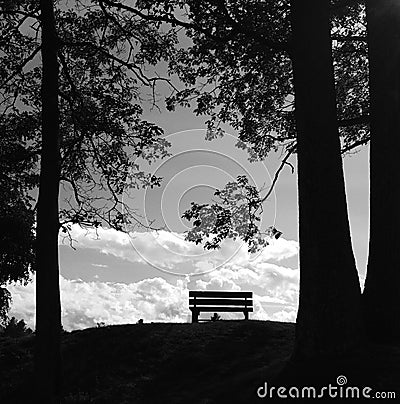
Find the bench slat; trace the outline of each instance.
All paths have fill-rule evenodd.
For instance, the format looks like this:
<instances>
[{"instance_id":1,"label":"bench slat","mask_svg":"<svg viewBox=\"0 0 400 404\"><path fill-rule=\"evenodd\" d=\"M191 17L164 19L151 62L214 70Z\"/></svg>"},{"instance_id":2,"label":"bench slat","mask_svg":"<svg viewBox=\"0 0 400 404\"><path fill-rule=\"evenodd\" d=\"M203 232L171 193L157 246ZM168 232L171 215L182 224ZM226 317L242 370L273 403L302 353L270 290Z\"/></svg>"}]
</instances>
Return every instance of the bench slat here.
<instances>
[{"instance_id":1,"label":"bench slat","mask_svg":"<svg viewBox=\"0 0 400 404\"><path fill-rule=\"evenodd\" d=\"M211 306L207 306L203 307L202 306L198 307L192 307L188 308L192 311L207 312L247 312L253 312L253 308L251 307L246 307L248 308L242 307L225 307L217 306L213 307Z\"/></svg>"},{"instance_id":2,"label":"bench slat","mask_svg":"<svg viewBox=\"0 0 400 404\"><path fill-rule=\"evenodd\" d=\"M243 291L193 291L189 291L189 297L199 297L220 298L246 298L244 297L251 298L252 296L252 292Z\"/></svg>"},{"instance_id":3,"label":"bench slat","mask_svg":"<svg viewBox=\"0 0 400 404\"><path fill-rule=\"evenodd\" d=\"M192 298L190 299L189 300L189 305L193 305L196 304L196 306L211 305L217 305L228 306L232 305L241 306L252 306L253 304L253 300L251 299L231 299L213 298L215 299L209 298L195 298L197 299Z\"/></svg>"}]
</instances>

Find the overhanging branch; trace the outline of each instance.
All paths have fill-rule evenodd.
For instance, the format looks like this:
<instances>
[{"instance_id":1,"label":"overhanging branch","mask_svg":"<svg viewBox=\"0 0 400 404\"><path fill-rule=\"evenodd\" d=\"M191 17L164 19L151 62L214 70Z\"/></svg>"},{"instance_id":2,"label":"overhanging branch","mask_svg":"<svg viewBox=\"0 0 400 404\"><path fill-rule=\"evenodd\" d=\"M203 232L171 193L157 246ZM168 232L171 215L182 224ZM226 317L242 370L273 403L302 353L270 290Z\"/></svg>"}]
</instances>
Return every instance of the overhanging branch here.
<instances>
[{"instance_id":1,"label":"overhanging branch","mask_svg":"<svg viewBox=\"0 0 400 404\"><path fill-rule=\"evenodd\" d=\"M337 17L342 15L346 13L346 8L354 6L360 4L364 4L366 0L338 0L331 8L331 13L333 16L337 16Z\"/></svg>"},{"instance_id":2,"label":"overhanging branch","mask_svg":"<svg viewBox=\"0 0 400 404\"><path fill-rule=\"evenodd\" d=\"M232 34L230 34L228 38L218 36L196 24L183 21L178 19L172 14L158 15L150 14L146 14L133 7L110 0L99 0L100 4L105 4L111 7L130 12L135 15L147 21L160 22L167 23L189 29L192 29L203 34L217 43L223 43L227 41L227 39L231 39ZM276 42L272 41L256 32L248 29L244 25L237 22L229 16L229 12L224 14L231 24L237 33L241 33L248 37L249 39L261 41L266 47L276 51L288 51L289 47L287 43Z\"/></svg>"},{"instance_id":3,"label":"overhanging branch","mask_svg":"<svg viewBox=\"0 0 400 404\"><path fill-rule=\"evenodd\" d=\"M38 46L35 50L18 65L12 74L7 77L0 85L0 88L4 86L18 74L19 74L24 67L31 61L35 58L35 57L40 51L42 46Z\"/></svg>"},{"instance_id":4,"label":"overhanging branch","mask_svg":"<svg viewBox=\"0 0 400 404\"><path fill-rule=\"evenodd\" d=\"M338 126L341 127L348 127L352 126L357 125L369 124L370 120L370 118L369 114L364 114L366 115L361 115L357 117L341 119L342 120L338 120Z\"/></svg>"},{"instance_id":5,"label":"overhanging branch","mask_svg":"<svg viewBox=\"0 0 400 404\"><path fill-rule=\"evenodd\" d=\"M343 148L342 147L341 154L344 154L350 151L359 146L366 145L370 140L370 136L369 136L365 138L364 138L349 145Z\"/></svg>"},{"instance_id":6,"label":"overhanging branch","mask_svg":"<svg viewBox=\"0 0 400 404\"><path fill-rule=\"evenodd\" d=\"M290 165L293 173L294 167L289 162L288 164L288 160L293 153L295 152L297 145L296 143L295 143L291 145L281 163L279 167L275 173L273 180L269 189L267 193L261 200L261 202L263 202L271 195L278 180L280 173L283 169L286 164Z\"/></svg>"}]
</instances>

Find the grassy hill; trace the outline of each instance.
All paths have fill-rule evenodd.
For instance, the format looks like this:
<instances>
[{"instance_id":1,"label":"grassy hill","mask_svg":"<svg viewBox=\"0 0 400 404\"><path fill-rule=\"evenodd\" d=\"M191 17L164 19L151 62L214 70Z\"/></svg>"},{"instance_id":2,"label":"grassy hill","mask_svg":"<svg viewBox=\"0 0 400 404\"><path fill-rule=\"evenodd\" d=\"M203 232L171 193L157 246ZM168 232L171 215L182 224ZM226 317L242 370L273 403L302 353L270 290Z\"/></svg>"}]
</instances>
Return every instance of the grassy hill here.
<instances>
[{"instance_id":1,"label":"grassy hill","mask_svg":"<svg viewBox=\"0 0 400 404\"><path fill-rule=\"evenodd\" d=\"M255 321L219 321L196 324L178 324L160 323L111 326L64 333L62 338L64 367L64 395L66 403L119 403L140 404L237 403L264 402L256 394L257 388L266 382L270 385L309 386L336 384L336 376L345 375L349 385L369 386L375 390L400 392L400 346L391 346L364 344L350 357L317 363L300 364L296 367L287 367L294 341L294 324L286 323ZM0 403L31 403L33 386L33 358L34 336L26 336L19 339L0 337Z\"/></svg>"}]
</instances>

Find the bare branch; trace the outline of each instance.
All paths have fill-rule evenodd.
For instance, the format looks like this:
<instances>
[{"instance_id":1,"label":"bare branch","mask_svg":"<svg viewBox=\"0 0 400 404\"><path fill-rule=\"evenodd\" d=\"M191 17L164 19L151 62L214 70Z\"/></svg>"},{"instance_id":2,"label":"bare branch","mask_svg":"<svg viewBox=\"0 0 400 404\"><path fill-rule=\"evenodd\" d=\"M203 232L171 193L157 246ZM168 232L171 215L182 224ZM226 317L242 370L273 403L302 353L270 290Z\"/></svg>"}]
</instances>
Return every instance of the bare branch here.
<instances>
[{"instance_id":1,"label":"bare branch","mask_svg":"<svg viewBox=\"0 0 400 404\"><path fill-rule=\"evenodd\" d=\"M288 163L288 160L293 153L295 152L297 144L294 142L290 148L288 149L287 153L281 162L280 166L279 167L275 173L272 183L267 193L261 200L261 202L263 202L271 195L279 177L280 173L283 169L286 164L288 164L292 169L292 173L294 172L294 168L292 164Z\"/></svg>"},{"instance_id":2,"label":"bare branch","mask_svg":"<svg viewBox=\"0 0 400 404\"><path fill-rule=\"evenodd\" d=\"M60 181L64 181L70 184L73 190L75 199L79 207L80 206L82 205L79 194L78 189L74 181L64 176L60 176Z\"/></svg>"}]
</instances>

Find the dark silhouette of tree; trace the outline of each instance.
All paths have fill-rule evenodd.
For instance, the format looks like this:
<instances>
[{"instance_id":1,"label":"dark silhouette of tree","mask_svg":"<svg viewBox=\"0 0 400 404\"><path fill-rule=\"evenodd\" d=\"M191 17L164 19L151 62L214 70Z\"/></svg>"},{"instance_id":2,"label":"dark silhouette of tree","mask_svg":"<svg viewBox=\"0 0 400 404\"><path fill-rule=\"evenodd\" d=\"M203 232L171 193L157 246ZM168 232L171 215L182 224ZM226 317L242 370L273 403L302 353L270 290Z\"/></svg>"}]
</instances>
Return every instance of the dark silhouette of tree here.
<instances>
[{"instance_id":1,"label":"dark silhouette of tree","mask_svg":"<svg viewBox=\"0 0 400 404\"><path fill-rule=\"evenodd\" d=\"M400 337L400 308L398 302L400 279L399 263L400 253L396 245L400 220L398 187L400 182L396 153L400 144L400 50L399 46L400 34L400 4L393 0L368 0L367 5L368 37L370 74L371 114L370 169L370 233L368 267L363 297L365 324L368 332L374 339L398 341Z\"/></svg>"},{"instance_id":2,"label":"dark silhouette of tree","mask_svg":"<svg viewBox=\"0 0 400 404\"><path fill-rule=\"evenodd\" d=\"M4 17L0 25L2 36L1 72L2 110L1 124L11 132L17 129L25 135L20 139L27 154L40 157L40 167L32 167L33 174L40 172L40 181L35 180L32 185L39 187L36 221L36 252L37 287L36 336L37 346L35 362L37 382L37 395L40 402L59 402L61 398L61 365L60 344L61 318L58 255L58 236L60 229L67 234L72 224L97 227L104 224L120 230L124 225L142 226L141 218L130 205L124 204L122 196L124 189L157 186L161 180L141 170L137 160L141 159L150 162L166 155L168 143L161 138L162 130L155 125L141 119L143 95L140 88L147 87L154 104L157 100L156 85L158 81L169 82L158 76L147 77L142 66L150 66L167 57L175 41L176 33L170 32L165 35L155 26L139 19L128 21L130 32L116 19L97 6L87 8L79 2L67 7L53 8L53 1L42 0L39 4L28 1L2 4L0 10ZM61 183L66 189L60 198L59 191Z\"/></svg>"},{"instance_id":3,"label":"dark silhouette of tree","mask_svg":"<svg viewBox=\"0 0 400 404\"><path fill-rule=\"evenodd\" d=\"M61 141L58 96L59 76L58 53L59 41L56 29L53 2L49 0L40 0L41 29L42 81L41 94L41 136L42 140L41 151L39 193L37 207L36 247L36 355L35 359L36 395L38 401L46 403L59 403L61 398L61 352L60 348L61 328L61 312L59 280L58 234L59 230L59 186L61 171L61 158L60 151Z\"/></svg>"},{"instance_id":4,"label":"dark silhouette of tree","mask_svg":"<svg viewBox=\"0 0 400 404\"><path fill-rule=\"evenodd\" d=\"M10 116L0 121L0 187L1 191L0 202L0 246L1 250L0 261L0 287L0 302L0 323L9 321L7 316L11 300L11 296L5 285L11 282L20 282L25 283L29 280L34 264L34 211L32 207L32 199L29 194L36 181L36 174L32 172L36 159L23 145L24 127L14 126L8 124L13 121L14 117Z\"/></svg>"},{"instance_id":5,"label":"dark silhouette of tree","mask_svg":"<svg viewBox=\"0 0 400 404\"><path fill-rule=\"evenodd\" d=\"M4 328L4 330L3 335L15 338L22 337L28 335L32 333L32 330L28 327L27 326L24 320L22 319L18 321L15 317L11 317Z\"/></svg>"},{"instance_id":6,"label":"dark silhouette of tree","mask_svg":"<svg viewBox=\"0 0 400 404\"><path fill-rule=\"evenodd\" d=\"M299 309L296 324L296 338L295 355L301 358L323 355L343 354L358 341L360 328L360 287L352 249L346 202L344 180L337 121L334 78L331 51L330 22L330 2L318 0L292 0L291 17L292 21L293 51L292 57L294 76L298 172L300 267L300 288Z\"/></svg>"},{"instance_id":7,"label":"dark silhouette of tree","mask_svg":"<svg viewBox=\"0 0 400 404\"><path fill-rule=\"evenodd\" d=\"M0 270L0 284L5 286L0 288L0 324L6 322L11 300L11 295L8 291L5 285L11 282L18 282L27 283L33 270L35 257L34 252L34 241L35 239L33 231L34 221L34 212L21 198L20 194L16 193L10 196L9 189L2 187L3 192L0 203L0 243L1 247Z\"/></svg>"},{"instance_id":8,"label":"dark silhouette of tree","mask_svg":"<svg viewBox=\"0 0 400 404\"><path fill-rule=\"evenodd\" d=\"M344 89L338 113L335 104L335 86L332 55L330 19L334 11L329 1L291 2L291 10L287 1L273 2L240 2L228 4L222 1L186 2L188 7L185 21L177 20L170 8L165 12L161 2L145 3L140 10L113 1L103 0L108 6L138 14L149 20L169 22L185 27L194 45L188 49L182 50L172 64L172 68L189 87L169 98L171 110L177 104L186 105L192 100L196 102L195 113L212 115L208 122L209 138L220 135L219 121L230 123L239 133L239 146L249 150L251 159L265 158L266 154L282 145L286 150L286 162L291 153L297 152L298 168L301 284L295 355L300 358L345 353L359 339L360 311L360 290L351 243L346 203L337 118L341 112L344 120L339 122L349 136L346 149L366 140L366 130L356 137L358 130L348 131L352 125L365 125L364 111L355 106L360 115L350 116L353 111L348 105L350 89ZM236 238L240 233L255 245L261 237L255 219L239 231L229 206L234 206L236 194L246 198L246 192L234 192L242 187L239 180L217 193L223 203L219 206L194 204L184 217L194 220L195 227L187 236L198 243L217 230L216 237L206 243L206 248L217 248L221 240L228 237ZM263 199L254 193L249 197L250 219ZM347 69L337 80L343 84L351 69ZM196 84L197 77L208 79L200 88ZM339 33L347 29L348 21Z\"/></svg>"}]
</instances>

